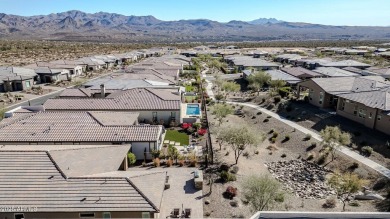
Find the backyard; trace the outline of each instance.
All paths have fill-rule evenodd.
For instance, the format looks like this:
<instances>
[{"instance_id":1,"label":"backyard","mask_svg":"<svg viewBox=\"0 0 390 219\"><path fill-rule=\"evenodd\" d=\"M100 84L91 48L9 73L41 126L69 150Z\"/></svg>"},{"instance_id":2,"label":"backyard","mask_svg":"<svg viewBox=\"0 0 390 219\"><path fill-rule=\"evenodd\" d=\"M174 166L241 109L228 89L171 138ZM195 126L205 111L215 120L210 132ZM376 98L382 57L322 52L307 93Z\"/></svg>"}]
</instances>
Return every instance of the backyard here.
<instances>
[{"instance_id":1,"label":"backyard","mask_svg":"<svg viewBox=\"0 0 390 219\"><path fill-rule=\"evenodd\" d=\"M179 130L167 130L165 137L165 140L173 141L178 142L183 146L184 145L189 145L189 135L187 133L178 131Z\"/></svg>"}]
</instances>

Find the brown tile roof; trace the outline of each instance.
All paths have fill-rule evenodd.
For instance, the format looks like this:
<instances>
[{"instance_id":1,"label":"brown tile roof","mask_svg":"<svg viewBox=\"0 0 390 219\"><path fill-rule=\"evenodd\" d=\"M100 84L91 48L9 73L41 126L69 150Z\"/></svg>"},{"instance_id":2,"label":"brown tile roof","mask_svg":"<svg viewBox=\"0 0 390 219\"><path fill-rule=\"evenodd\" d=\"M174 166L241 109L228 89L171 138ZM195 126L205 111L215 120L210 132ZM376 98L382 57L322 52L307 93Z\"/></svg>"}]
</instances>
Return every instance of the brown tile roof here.
<instances>
[{"instance_id":1,"label":"brown tile roof","mask_svg":"<svg viewBox=\"0 0 390 219\"><path fill-rule=\"evenodd\" d=\"M119 110L126 110L130 111L143 110L179 110L180 108L181 99L180 95L176 95L160 89L134 88L103 99L98 98L84 99L85 98L77 99L66 99L62 98L58 99L50 99L45 102L44 106L46 110Z\"/></svg>"},{"instance_id":2,"label":"brown tile roof","mask_svg":"<svg viewBox=\"0 0 390 219\"><path fill-rule=\"evenodd\" d=\"M50 151L10 151L2 150L0 153L0 206L33 206L37 208L38 212L78 212L82 211L101 212L105 211L146 212L154 212L159 211L158 195L150 195L150 190L145 190L145 194L136 186L139 180L137 176L132 183L132 177L68 177L59 169L57 164ZM149 187L154 187L156 192L162 193L164 185L162 181L158 185L154 183ZM10 209L4 209L8 212L17 212L20 210L14 210ZM157 174L161 179L161 174ZM143 176L139 176L141 180Z\"/></svg>"},{"instance_id":3,"label":"brown tile roof","mask_svg":"<svg viewBox=\"0 0 390 219\"><path fill-rule=\"evenodd\" d=\"M93 117L92 113L86 112L49 112L30 113L22 116L16 115L13 117L7 118L0 122L0 142L124 142L147 141L156 141L160 136L162 130L162 126L158 126L152 125L148 126L136 125L123 125L123 122L116 125L105 126L98 122L98 119ZM113 120L122 115L109 112L112 116Z\"/></svg>"}]
</instances>

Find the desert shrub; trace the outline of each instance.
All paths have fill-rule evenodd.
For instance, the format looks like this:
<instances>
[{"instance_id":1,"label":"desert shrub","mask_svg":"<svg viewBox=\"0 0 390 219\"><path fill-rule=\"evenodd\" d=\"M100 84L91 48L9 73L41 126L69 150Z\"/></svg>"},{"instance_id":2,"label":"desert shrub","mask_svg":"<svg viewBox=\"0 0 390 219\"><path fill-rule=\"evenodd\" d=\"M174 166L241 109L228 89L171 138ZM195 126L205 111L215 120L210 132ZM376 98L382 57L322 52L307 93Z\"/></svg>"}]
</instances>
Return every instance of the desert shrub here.
<instances>
[{"instance_id":1,"label":"desert shrub","mask_svg":"<svg viewBox=\"0 0 390 219\"><path fill-rule=\"evenodd\" d=\"M280 102L281 101L281 97L280 96L276 96L275 98L274 96L274 103L276 103L276 104Z\"/></svg>"},{"instance_id":2,"label":"desert shrub","mask_svg":"<svg viewBox=\"0 0 390 219\"><path fill-rule=\"evenodd\" d=\"M225 154L225 156L228 156L230 153L228 150Z\"/></svg>"},{"instance_id":3,"label":"desert shrub","mask_svg":"<svg viewBox=\"0 0 390 219\"><path fill-rule=\"evenodd\" d=\"M271 140L271 143L275 143L276 142L276 138L271 138L270 142Z\"/></svg>"},{"instance_id":4,"label":"desert shrub","mask_svg":"<svg viewBox=\"0 0 390 219\"><path fill-rule=\"evenodd\" d=\"M278 132L273 132L273 138L277 138L278 136Z\"/></svg>"},{"instance_id":5,"label":"desert shrub","mask_svg":"<svg viewBox=\"0 0 390 219\"><path fill-rule=\"evenodd\" d=\"M272 128L269 132L269 134L271 134L276 130L273 129Z\"/></svg>"},{"instance_id":6,"label":"desert shrub","mask_svg":"<svg viewBox=\"0 0 390 219\"><path fill-rule=\"evenodd\" d=\"M270 120L266 118L266 119L263 120L263 122L268 122Z\"/></svg>"},{"instance_id":7,"label":"desert shrub","mask_svg":"<svg viewBox=\"0 0 390 219\"><path fill-rule=\"evenodd\" d=\"M349 168L353 170L359 167L359 163L357 162L353 162Z\"/></svg>"},{"instance_id":8,"label":"desert shrub","mask_svg":"<svg viewBox=\"0 0 390 219\"><path fill-rule=\"evenodd\" d=\"M167 167L171 167L173 164L173 160L172 159L168 159L167 164L166 162Z\"/></svg>"},{"instance_id":9,"label":"desert shrub","mask_svg":"<svg viewBox=\"0 0 390 219\"><path fill-rule=\"evenodd\" d=\"M220 179L224 182L235 181L236 179L235 175L230 173L226 171L222 171L220 174Z\"/></svg>"},{"instance_id":10,"label":"desert shrub","mask_svg":"<svg viewBox=\"0 0 390 219\"><path fill-rule=\"evenodd\" d=\"M358 207L361 205L356 201L352 201L354 202L350 202L349 205L350 206L354 207Z\"/></svg>"},{"instance_id":11,"label":"desert shrub","mask_svg":"<svg viewBox=\"0 0 390 219\"><path fill-rule=\"evenodd\" d=\"M133 153L129 152L127 155L128 161L128 165L130 166L134 165L136 161L136 157Z\"/></svg>"},{"instance_id":12,"label":"desert shrub","mask_svg":"<svg viewBox=\"0 0 390 219\"><path fill-rule=\"evenodd\" d=\"M285 158L287 155L285 153L280 156L283 158Z\"/></svg>"},{"instance_id":13,"label":"desert shrub","mask_svg":"<svg viewBox=\"0 0 390 219\"><path fill-rule=\"evenodd\" d=\"M155 158L154 160L153 158L153 165L156 167L160 167L160 159L159 158Z\"/></svg>"},{"instance_id":14,"label":"desert shrub","mask_svg":"<svg viewBox=\"0 0 390 219\"><path fill-rule=\"evenodd\" d=\"M219 168L220 171L229 171L229 167L230 168L228 164L224 163L222 163Z\"/></svg>"},{"instance_id":15,"label":"desert shrub","mask_svg":"<svg viewBox=\"0 0 390 219\"><path fill-rule=\"evenodd\" d=\"M312 135L310 134L306 134L304 138L305 141L307 141L311 139L312 137Z\"/></svg>"},{"instance_id":16,"label":"desert shrub","mask_svg":"<svg viewBox=\"0 0 390 219\"><path fill-rule=\"evenodd\" d=\"M228 186L225 192L224 191L224 195L226 198L233 199L237 194L237 188L236 188L232 186Z\"/></svg>"},{"instance_id":17,"label":"desert shrub","mask_svg":"<svg viewBox=\"0 0 390 219\"><path fill-rule=\"evenodd\" d=\"M331 198L326 199L325 203L323 205L324 208L335 208L337 204L337 201L335 197L331 197Z\"/></svg>"},{"instance_id":18,"label":"desert shrub","mask_svg":"<svg viewBox=\"0 0 390 219\"><path fill-rule=\"evenodd\" d=\"M239 167L237 166L233 166L231 171L230 172L234 174L237 174L239 170Z\"/></svg>"},{"instance_id":19,"label":"desert shrub","mask_svg":"<svg viewBox=\"0 0 390 219\"><path fill-rule=\"evenodd\" d=\"M256 115L261 115L263 113L261 112L257 112Z\"/></svg>"},{"instance_id":20,"label":"desert shrub","mask_svg":"<svg viewBox=\"0 0 390 219\"><path fill-rule=\"evenodd\" d=\"M257 155L259 154L259 151L257 150L253 153Z\"/></svg>"},{"instance_id":21,"label":"desert shrub","mask_svg":"<svg viewBox=\"0 0 390 219\"><path fill-rule=\"evenodd\" d=\"M269 119L273 117L271 116L267 116L268 117L265 117Z\"/></svg>"},{"instance_id":22,"label":"desert shrub","mask_svg":"<svg viewBox=\"0 0 390 219\"><path fill-rule=\"evenodd\" d=\"M290 87L281 87L283 88L279 88L278 92L281 97L285 97L288 96L289 93L290 95L291 89Z\"/></svg>"},{"instance_id":23,"label":"desert shrub","mask_svg":"<svg viewBox=\"0 0 390 219\"><path fill-rule=\"evenodd\" d=\"M370 156L372 154L373 150L373 148L369 146L365 146L361 148L361 150L362 154L366 156Z\"/></svg>"},{"instance_id":24,"label":"desert shrub","mask_svg":"<svg viewBox=\"0 0 390 219\"><path fill-rule=\"evenodd\" d=\"M317 161L317 164L322 165L320 164L324 164L328 156L328 153L321 153Z\"/></svg>"},{"instance_id":25,"label":"desert shrub","mask_svg":"<svg viewBox=\"0 0 390 219\"><path fill-rule=\"evenodd\" d=\"M152 150L151 153L152 157L155 158L159 158L161 151L159 150Z\"/></svg>"},{"instance_id":26,"label":"desert shrub","mask_svg":"<svg viewBox=\"0 0 390 219\"><path fill-rule=\"evenodd\" d=\"M244 157L249 157L249 152L245 151L243 154Z\"/></svg>"},{"instance_id":27,"label":"desert shrub","mask_svg":"<svg viewBox=\"0 0 390 219\"><path fill-rule=\"evenodd\" d=\"M290 136L288 135L286 135L283 141L284 142L286 142L290 140Z\"/></svg>"},{"instance_id":28,"label":"desert shrub","mask_svg":"<svg viewBox=\"0 0 390 219\"><path fill-rule=\"evenodd\" d=\"M313 160L314 158L314 154L310 153L307 158L307 160Z\"/></svg>"},{"instance_id":29,"label":"desert shrub","mask_svg":"<svg viewBox=\"0 0 390 219\"><path fill-rule=\"evenodd\" d=\"M310 151L314 149L315 147L316 149L317 143L316 142L312 142L310 146L306 149L306 151Z\"/></svg>"}]
</instances>

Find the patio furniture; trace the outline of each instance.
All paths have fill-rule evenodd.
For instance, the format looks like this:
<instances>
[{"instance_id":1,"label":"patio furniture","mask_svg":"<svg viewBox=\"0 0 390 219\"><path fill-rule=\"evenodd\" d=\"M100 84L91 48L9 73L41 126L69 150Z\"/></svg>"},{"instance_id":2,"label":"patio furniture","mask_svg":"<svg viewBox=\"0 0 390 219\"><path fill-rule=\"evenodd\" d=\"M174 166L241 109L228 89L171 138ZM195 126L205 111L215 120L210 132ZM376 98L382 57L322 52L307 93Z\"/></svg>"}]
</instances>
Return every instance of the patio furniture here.
<instances>
[{"instance_id":1,"label":"patio furniture","mask_svg":"<svg viewBox=\"0 0 390 219\"><path fill-rule=\"evenodd\" d=\"M175 141L170 141L169 144L171 145L175 145Z\"/></svg>"},{"instance_id":2,"label":"patio furniture","mask_svg":"<svg viewBox=\"0 0 390 219\"><path fill-rule=\"evenodd\" d=\"M169 144L170 141L168 140L164 140L163 144L164 143L165 144Z\"/></svg>"},{"instance_id":3,"label":"patio furniture","mask_svg":"<svg viewBox=\"0 0 390 219\"><path fill-rule=\"evenodd\" d=\"M180 208L174 208L172 212L171 213L171 217L174 218L179 218L180 210Z\"/></svg>"},{"instance_id":4,"label":"patio furniture","mask_svg":"<svg viewBox=\"0 0 390 219\"><path fill-rule=\"evenodd\" d=\"M180 142L176 142L175 145L176 146L180 146Z\"/></svg>"},{"instance_id":5,"label":"patio furniture","mask_svg":"<svg viewBox=\"0 0 390 219\"><path fill-rule=\"evenodd\" d=\"M184 218L190 218L191 216L191 208L186 208L184 211Z\"/></svg>"}]
</instances>

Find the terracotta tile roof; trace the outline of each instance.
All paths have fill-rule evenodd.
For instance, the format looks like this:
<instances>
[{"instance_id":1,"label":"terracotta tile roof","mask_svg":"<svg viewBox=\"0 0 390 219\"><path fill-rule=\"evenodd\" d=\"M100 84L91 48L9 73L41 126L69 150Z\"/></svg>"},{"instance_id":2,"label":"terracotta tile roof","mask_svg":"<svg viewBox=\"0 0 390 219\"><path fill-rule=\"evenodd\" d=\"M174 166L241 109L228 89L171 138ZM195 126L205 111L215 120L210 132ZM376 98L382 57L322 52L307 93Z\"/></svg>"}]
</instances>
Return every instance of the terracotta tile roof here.
<instances>
[{"instance_id":1,"label":"terracotta tile roof","mask_svg":"<svg viewBox=\"0 0 390 219\"><path fill-rule=\"evenodd\" d=\"M47 112L29 113L22 113L23 117L15 114L15 117L7 118L0 122L0 142L124 142L147 141L156 141L160 136L162 130L162 126L156 126L152 125L148 126L138 125L123 125L122 122L117 125L110 123L108 127L98 121L99 118L94 118L92 114L88 112ZM109 112L112 116L113 120L122 115Z\"/></svg>"},{"instance_id":2,"label":"terracotta tile roof","mask_svg":"<svg viewBox=\"0 0 390 219\"><path fill-rule=\"evenodd\" d=\"M180 95L176 95L160 89L135 88L130 90L124 91L109 97L101 99L95 98L86 99L82 98L78 99L66 99L62 98L58 99L50 99L45 102L44 106L46 110L119 110L126 110L130 111L143 110L179 110L180 108L181 99Z\"/></svg>"},{"instance_id":3,"label":"terracotta tile roof","mask_svg":"<svg viewBox=\"0 0 390 219\"><path fill-rule=\"evenodd\" d=\"M6 151L2 150L0 153L0 206L33 206L37 208L38 212L89 212L117 211L134 212L155 212L159 211L159 207L158 195L151 195L151 190L162 195L164 184L161 182L149 186L155 188L145 190L146 195L137 187L142 176L136 177L134 183L131 177L68 177L59 169L57 164L50 151ZM17 212L18 210L13 211L10 207L6 212ZM163 178L161 174L156 174L159 178ZM150 180L149 176L146 180Z\"/></svg>"}]
</instances>

